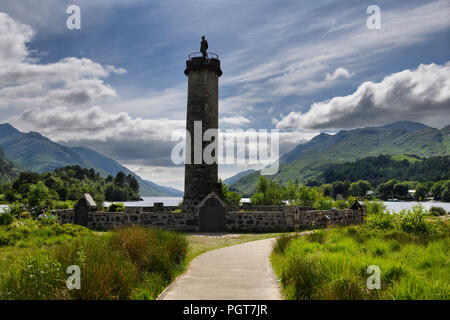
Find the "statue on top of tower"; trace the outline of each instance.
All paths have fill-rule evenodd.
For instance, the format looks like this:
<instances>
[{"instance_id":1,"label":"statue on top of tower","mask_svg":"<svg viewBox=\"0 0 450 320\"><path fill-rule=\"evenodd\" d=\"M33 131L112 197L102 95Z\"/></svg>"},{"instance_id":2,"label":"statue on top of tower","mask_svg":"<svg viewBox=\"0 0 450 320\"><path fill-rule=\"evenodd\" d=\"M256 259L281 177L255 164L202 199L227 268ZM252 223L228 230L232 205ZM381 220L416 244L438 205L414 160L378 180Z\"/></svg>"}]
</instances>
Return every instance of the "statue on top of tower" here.
<instances>
[{"instance_id":1,"label":"statue on top of tower","mask_svg":"<svg viewBox=\"0 0 450 320\"><path fill-rule=\"evenodd\" d=\"M202 36L201 47L200 46L200 51L203 55L203 58L207 58L208 56L207 51L208 47L208 43L205 38L205 36Z\"/></svg>"}]
</instances>

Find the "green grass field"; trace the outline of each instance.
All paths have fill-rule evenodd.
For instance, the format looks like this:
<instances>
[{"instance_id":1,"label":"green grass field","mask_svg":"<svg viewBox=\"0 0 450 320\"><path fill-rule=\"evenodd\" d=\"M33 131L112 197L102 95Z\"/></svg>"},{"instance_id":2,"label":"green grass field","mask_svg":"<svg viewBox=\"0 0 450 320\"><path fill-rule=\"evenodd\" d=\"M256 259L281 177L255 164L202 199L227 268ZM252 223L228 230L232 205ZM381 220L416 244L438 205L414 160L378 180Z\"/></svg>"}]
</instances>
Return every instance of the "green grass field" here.
<instances>
[{"instance_id":1,"label":"green grass field","mask_svg":"<svg viewBox=\"0 0 450 320\"><path fill-rule=\"evenodd\" d=\"M245 242L279 236L281 234L267 234L189 235L139 227L126 228L105 232L96 232L79 226L68 224L60 226L50 221L40 222L30 219L16 219L11 223L0 226L0 299L128 299L153 300L179 275L185 271L190 261L200 254L210 250ZM69 275L65 271L69 265L79 265L81 272L81 290L68 290L65 282Z\"/></svg>"},{"instance_id":2,"label":"green grass field","mask_svg":"<svg viewBox=\"0 0 450 320\"><path fill-rule=\"evenodd\" d=\"M450 265L449 254L450 242L448 221L443 222L435 220L426 222L432 225L428 232L411 231L406 225L402 228L399 220L391 227L379 228L370 223L359 226L341 227L317 231L312 234L301 237L295 236L284 236L278 239L271 258L271 262L283 288L283 293L286 299L400 299L450 299ZM368 289L367 282L368 277L367 268L373 265L379 266L381 273L381 289Z\"/></svg>"}]
</instances>

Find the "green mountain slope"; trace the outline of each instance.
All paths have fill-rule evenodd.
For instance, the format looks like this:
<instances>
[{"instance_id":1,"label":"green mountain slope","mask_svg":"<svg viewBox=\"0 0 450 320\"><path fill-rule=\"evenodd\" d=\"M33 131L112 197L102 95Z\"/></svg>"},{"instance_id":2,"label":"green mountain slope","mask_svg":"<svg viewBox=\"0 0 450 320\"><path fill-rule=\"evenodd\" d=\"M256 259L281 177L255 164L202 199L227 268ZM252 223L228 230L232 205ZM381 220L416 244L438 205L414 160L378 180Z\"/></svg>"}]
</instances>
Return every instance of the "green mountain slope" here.
<instances>
[{"instance_id":1,"label":"green mountain slope","mask_svg":"<svg viewBox=\"0 0 450 320\"><path fill-rule=\"evenodd\" d=\"M24 169L39 173L50 171L70 165L78 165L83 168L92 168L98 172L104 177L111 175L115 176L120 171L135 176L139 183L140 187L140 194L143 196L170 196L179 195L181 191L169 188L161 187L150 181L145 181L134 173L114 160L92 150L84 147L69 147L56 143L36 132L24 133L19 131L8 123L0 124L0 146L4 151L7 157L15 164Z\"/></svg>"},{"instance_id":2,"label":"green mountain slope","mask_svg":"<svg viewBox=\"0 0 450 320\"><path fill-rule=\"evenodd\" d=\"M334 135L322 133L307 143L298 146L280 158L280 169L276 175L268 177L286 184L290 179L305 182L316 179L319 174L333 164L352 161L371 156L377 156L381 154L390 155L415 155L425 158L449 154L449 136L450 130L448 126L440 130L418 123L403 121L379 127L372 127L349 130L343 130ZM254 172L238 180L232 187L245 195L251 194L258 178L260 172Z\"/></svg>"},{"instance_id":3,"label":"green mountain slope","mask_svg":"<svg viewBox=\"0 0 450 320\"><path fill-rule=\"evenodd\" d=\"M16 177L16 173L14 168L12 164L5 156L2 149L0 147L0 182L9 181L15 178Z\"/></svg>"},{"instance_id":4,"label":"green mountain slope","mask_svg":"<svg viewBox=\"0 0 450 320\"><path fill-rule=\"evenodd\" d=\"M222 181L227 185L230 186L232 185L240 179L250 174L255 172L257 170L251 169L237 173L239 174L237 174L232 176Z\"/></svg>"}]
</instances>

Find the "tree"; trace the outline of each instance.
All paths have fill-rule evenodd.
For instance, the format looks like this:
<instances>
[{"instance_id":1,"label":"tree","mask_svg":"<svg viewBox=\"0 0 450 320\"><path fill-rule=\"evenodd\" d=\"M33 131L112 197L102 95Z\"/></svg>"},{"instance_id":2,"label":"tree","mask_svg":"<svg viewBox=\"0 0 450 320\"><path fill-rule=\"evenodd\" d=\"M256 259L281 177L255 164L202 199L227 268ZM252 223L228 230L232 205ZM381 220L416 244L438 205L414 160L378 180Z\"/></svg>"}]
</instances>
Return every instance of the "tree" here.
<instances>
[{"instance_id":1,"label":"tree","mask_svg":"<svg viewBox=\"0 0 450 320\"><path fill-rule=\"evenodd\" d=\"M114 184L119 187L122 188L124 188L126 185L126 176L121 170L120 173L119 171L114 179Z\"/></svg>"},{"instance_id":2,"label":"tree","mask_svg":"<svg viewBox=\"0 0 450 320\"><path fill-rule=\"evenodd\" d=\"M332 184L323 184L321 187L321 188L323 191L324 196L329 197L331 197L333 192L333 188Z\"/></svg>"},{"instance_id":3,"label":"tree","mask_svg":"<svg viewBox=\"0 0 450 320\"><path fill-rule=\"evenodd\" d=\"M344 198L347 198L349 194L350 184L350 182L346 180L347 181L337 181L333 182L332 187L333 185L332 196L335 200L337 196L337 195L341 194Z\"/></svg>"},{"instance_id":4,"label":"tree","mask_svg":"<svg viewBox=\"0 0 450 320\"><path fill-rule=\"evenodd\" d=\"M405 198L408 196L408 188L409 188L408 184L403 182L404 183L398 183L394 185L393 189L393 193L396 198L404 199Z\"/></svg>"},{"instance_id":5,"label":"tree","mask_svg":"<svg viewBox=\"0 0 450 320\"><path fill-rule=\"evenodd\" d=\"M400 182L396 179L392 179L388 181L379 185L377 189L377 193L380 198L384 200L395 197L394 196L394 191L393 193L394 185Z\"/></svg>"},{"instance_id":6,"label":"tree","mask_svg":"<svg viewBox=\"0 0 450 320\"><path fill-rule=\"evenodd\" d=\"M131 178L129 184L130 188L136 193L139 193L139 184L137 180L134 176L131 176Z\"/></svg>"},{"instance_id":7,"label":"tree","mask_svg":"<svg viewBox=\"0 0 450 320\"><path fill-rule=\"evenodd\" d=\"M284 198L286 200L290 203L292 203L297 200L298 196L299 186L291 180L289 180L288 185L285 187Z\"/></svg>"},{"instance_id":8,"label":"tree","mask_svg":"<svg viewBox=\"0 0 450 320\"><path fill-rule=\"evenodd\" d=\"M350 195L357 197L363 198L365 197L367 192L371 189L371 186L369 182L364 180L359 180L358 182L354 182L350 184L350 187L349 191Z\"/></svg>"},{"instance_id":9,"label":"tree","mask_svg":"<svg viewBox=\"0 0 450 320\"><path fill-rule=\"evenodd\" d=\"M257 183L256 188L256 192L250 199L251 203L257 205L279 205L283 204L283 189L279 182L273 180L269 180L264 176L260 176Z\"/></svg>"},{"instance_id":10,"label":"tree","mask_svg":"<svg viewBox=\"0 0 450 320\"><path fill-rule=\"evenodd\" d=\"M306 186L301 186L298 193L298 201L299 201L297 205L308 206L312 206L314 203L316 199L314 191Z\"/></svg>"},{"instance_id":11,"label":"tree","mask_svg":"<svg viewBox=\"0 0 450 320\"><path fill-rule=\"evenodd\" d=\"M416 191L414 195L414 199L417 201L421 201L425 199L427 195L428 191L428 188L423 184L418 184L416 187Z\"/></svg>"},{"instance_id":12,"label":"tree","mask_svg":"<svg viewBox=\"0 0 450 320\"><path fill-rule=\"evenodd\" d=\"M241 195L236 192L229 191L228 186L220 179L219 181L221 185L221 191L223 200L225 201L227 205L233 206L238 206L240 203L241 199Z\"/></svg>"},{"instance_id":13,"label":"tree","mask_svg":"<svg viewBox=\"0 0 450 320\"><path fill-rule=\"evenodd\" d=\"M44 207L49 204L51 198L49 190L41 180L38 183L30 186L30 190L27 197L28 201L29 210L35 215L39 214Z\"/></svg>"}]
</instances>

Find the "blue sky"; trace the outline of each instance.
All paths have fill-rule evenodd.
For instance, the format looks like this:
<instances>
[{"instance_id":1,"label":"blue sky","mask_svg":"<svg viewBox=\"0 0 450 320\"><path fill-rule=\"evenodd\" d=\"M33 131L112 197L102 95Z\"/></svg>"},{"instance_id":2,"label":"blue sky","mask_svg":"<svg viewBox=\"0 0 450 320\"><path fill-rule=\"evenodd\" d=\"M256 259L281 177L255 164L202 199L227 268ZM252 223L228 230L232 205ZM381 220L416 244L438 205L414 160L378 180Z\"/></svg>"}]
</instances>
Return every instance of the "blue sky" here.
<instances>
[{"instance_id":1,"label":"blue sky","mask_svg":"<svg viewBox=\"0 0 450 320\"><path fill-rule=\"evenodd\" d=\"M17 67L24 75L39 68L43 70L24 80L11 80L11 74L0 85L0 97L3 89L4 102L0 104L4 122L8 121L25 131L36 130L55 140L72 145L86 145L114 158L146 178L162 184L182 188L183 167L174 168L170 161L170 130L185 123L187 80L183 72L187 55L199 49L201 35L206 35L211 51L219 54L224 74L220 79L220 128L264 129L279 128L281 132L281 153L323 131L329 132L368 125L378 125L400 120L414 120L439 128L449 123L449 103L445 81L449 79L450 33L450 3L446 1L235 1L231 0L153 1L122 1L2 0L0 8L5 27L12 37L0 41L0 45L18 48L10 57L4 56L4 65ZM68 15L64 12L70 3L81 7L81 30L68 30L65 25ZM366 8L373 3L381 7L381 30L368 30ZM247 168L221 167L221 176L226 177ZM58 72L73 72L69 80L57 76ZM366 95L374 98L368 103L361 102ZM87 116L90 128L81 126ZM26 34L23 39L17 34Z\"/></svg>"}]
</instances>

